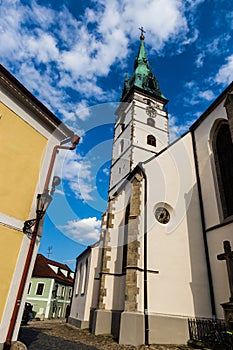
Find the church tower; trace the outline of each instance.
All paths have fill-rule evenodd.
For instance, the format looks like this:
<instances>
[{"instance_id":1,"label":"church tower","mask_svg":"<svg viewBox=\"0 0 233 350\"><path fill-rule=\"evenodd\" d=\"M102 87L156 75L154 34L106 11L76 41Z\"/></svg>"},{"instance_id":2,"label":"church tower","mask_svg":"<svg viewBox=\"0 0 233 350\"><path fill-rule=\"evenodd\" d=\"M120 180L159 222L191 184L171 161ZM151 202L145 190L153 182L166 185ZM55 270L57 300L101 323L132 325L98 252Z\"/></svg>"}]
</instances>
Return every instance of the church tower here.
<instances>
[{"instance_id":1,"label":"church tower","mask_svg":"<svg viewBox=\"0 0 233 350\"><path fill-rule=\"evenodd\" d=\"M109 190L115 192L120 185L122 181L134 168L138 163L146 160L158 153L167 146L169 142L168 119L168 114L165 106L168 102L161 92L158 82L152 70L149 62L147 58L144 42L143 28L140 28L141 32L140 40L140 44L137 56L134 63L134 72L129 79L126 73L120 104L116 112L117 118L115 124L115 128L112 155L112 161L110 181L110 186Z\"/></svg>"},{"instance_id":2,"label":"church tower","mask_svg":"<svg viewBox=\"0 0 233 350\"><path fill-rule=\"evenodd\" d=\"M131 77L126 76L119 106L116 112L117 118L115 123L108 203L106 212L103 217L101 231L102 235L99 243L100 251L100 267L98 283L97 294L93 299L98 300L92 308L91 323L91 329L94 334L113 334L121 344L129 344L139 345L147 342L145 333L148 328L144 321L146 310L146 289L144 285L146 267L144 259L146 248L144 229L146 221L144 206L144 198L146 182L141 171L137 165L152 158L168 146L169 141L168 122L168 114L165 107L168 101L163 95L147 58L144 42L143 28L141 28L140 44L137 56L134 63L134 71ZM131 323L133 327L129 330ZM157 270L152 272L157 274Z\"/></svg>"}]
</instances>

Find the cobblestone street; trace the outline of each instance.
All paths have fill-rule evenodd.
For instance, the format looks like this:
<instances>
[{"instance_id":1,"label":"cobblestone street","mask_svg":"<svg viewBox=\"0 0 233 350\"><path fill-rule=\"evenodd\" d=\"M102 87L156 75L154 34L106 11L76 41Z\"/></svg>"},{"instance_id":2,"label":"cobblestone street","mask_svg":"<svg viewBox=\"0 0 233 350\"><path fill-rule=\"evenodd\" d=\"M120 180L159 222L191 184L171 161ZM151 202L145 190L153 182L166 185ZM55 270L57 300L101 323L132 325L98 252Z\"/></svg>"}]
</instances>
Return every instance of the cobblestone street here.
<instances>
[{"instance_id":1,"label":"cobblestone street","mask_svg":"<svg viewBox=\"0 0 233 350\"><path fill-rule=\"evenodd\" d=\"M119 345L109 336L96 336L92 334L87 330L82 330L68 324L63 321L39 321L37 322L31 322L26 326L21 327L19 335L19 341L23 342L27 347L28 350L98 350L117 350L126 349L130 350L139 349L147 349L149 347L141 346L137 347L133 346ZM183 346L174 346L152 345L148 349L166 350L190 349L189 347Z\"/></svg>"}]
</instances>

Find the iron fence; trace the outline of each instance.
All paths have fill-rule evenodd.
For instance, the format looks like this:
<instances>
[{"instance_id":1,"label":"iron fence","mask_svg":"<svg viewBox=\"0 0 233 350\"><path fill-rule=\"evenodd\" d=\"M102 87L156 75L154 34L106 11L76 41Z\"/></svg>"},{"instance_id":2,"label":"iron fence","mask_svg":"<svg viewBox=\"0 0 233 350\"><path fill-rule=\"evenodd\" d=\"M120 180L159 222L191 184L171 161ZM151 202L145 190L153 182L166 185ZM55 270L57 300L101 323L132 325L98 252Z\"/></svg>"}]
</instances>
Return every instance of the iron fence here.
<instances>
[{"instance_id":1,"label":"iron fence","mask_svg":"<svg viewBox=\"0 0 233 350\"><path fill-rule=\"evenodd\" d=\"M226 323L222 320L212 319L188 319L188 323L189 333L190 340L201 341L203 341L206 334L209 334L217 330L220 332L222 331L226 331L227 329Z\"/></svg>"}]
</instances>

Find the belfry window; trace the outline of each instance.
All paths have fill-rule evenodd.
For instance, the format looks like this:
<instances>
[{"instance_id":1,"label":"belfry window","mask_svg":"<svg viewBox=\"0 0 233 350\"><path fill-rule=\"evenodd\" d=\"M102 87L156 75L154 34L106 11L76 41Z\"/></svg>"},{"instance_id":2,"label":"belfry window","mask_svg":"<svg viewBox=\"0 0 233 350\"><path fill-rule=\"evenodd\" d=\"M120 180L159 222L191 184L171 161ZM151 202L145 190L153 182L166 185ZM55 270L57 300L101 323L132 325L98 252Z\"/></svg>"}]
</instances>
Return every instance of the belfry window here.
<instances>
[{"instance_id":1,"label":"belfry window","mask_svg":"<svg viewBox=\"0 0 233 350\"><path fill-rule=\"evenodd\" d=\"M156 146L156 138L152 135L148 135L147 138L147 144L152 146Z\"/></svg>"},{"instance_id":2,"label":"belfry window","mask_svg":"<svg viewBox=\"0 0 233 350\"><path fill-rule=\"evenodd\" d=\"M225 122L220 124L215 133L213 140L213 148L215 159L216 170L219 190L222 207L223 217L225 218L233 215L233 162L233 146L229 127L228 123Z\"/></svg>"},{"instance_id":3,"label":"belfry window","mask_svg":"<svg viewBox=\"0 0 233 350\"><path fill-rule=\"evenodd\" d=\"M155 127L155 120L152 118L147 118L147 124L150 126Z\"/></svg>"},{"instance_id":4,"label":"belfry window","mask_svg":"<svg viewBox=\"0 0 233 350\"><path fill-rule=\"evenodd\" d=\"M122 153L124 149L124 140L121 140L120 143L120 153Z\"/></svg>"}]
</instances>

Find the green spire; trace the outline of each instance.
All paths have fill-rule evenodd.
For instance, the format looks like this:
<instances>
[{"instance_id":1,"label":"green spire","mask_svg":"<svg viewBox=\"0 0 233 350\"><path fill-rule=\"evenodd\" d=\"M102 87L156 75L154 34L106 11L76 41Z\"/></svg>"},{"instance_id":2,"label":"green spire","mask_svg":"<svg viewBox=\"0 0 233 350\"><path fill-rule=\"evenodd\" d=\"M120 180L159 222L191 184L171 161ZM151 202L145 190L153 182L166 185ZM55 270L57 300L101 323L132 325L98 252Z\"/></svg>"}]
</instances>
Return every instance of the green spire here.
<instances>
[{"instance_id":1,"label":"green spire","mask_svg":"<svg viewBox=\"0 0 233 350\"><path fill-rule=\"evenodd\" d=\"M157 79L153 73L146 55L146 52L144 42L143 28L139 28L142 32L140 39L140 45L138 53L134 63L134 73L129 80L127 75L124 80L124 87L122 92L121 101L125 100L127 97L129 92L133 87L151 95L162 98L163 100L167 99L162 95Z\"/></svg>"}]
</instances>

